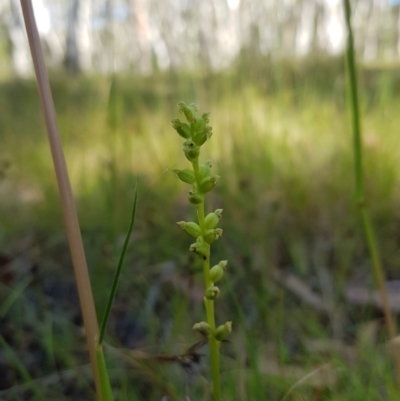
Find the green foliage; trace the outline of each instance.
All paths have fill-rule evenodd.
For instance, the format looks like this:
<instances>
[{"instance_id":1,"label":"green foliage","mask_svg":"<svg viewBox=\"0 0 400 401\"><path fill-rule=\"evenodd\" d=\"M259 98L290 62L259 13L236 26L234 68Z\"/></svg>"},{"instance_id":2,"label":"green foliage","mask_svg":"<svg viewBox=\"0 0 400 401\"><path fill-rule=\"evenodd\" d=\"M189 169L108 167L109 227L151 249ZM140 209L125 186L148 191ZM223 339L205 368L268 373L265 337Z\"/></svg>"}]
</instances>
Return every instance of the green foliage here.
<instances>
[{"instance_id":1,"label":"green foliage","mask_svg":"<svg viewBox=\"0 0 400 401\"><path fill-rule=\"evenodd\" d=\"M290 387L320 364L331 363L339 379L319 392L310 384L298 385L289 396L290 400L319 398L339 401L396 399L400 396L392 381L393 368L382 344L384 337L359 350L358 334L364 323L376 318L379 312L366 307L359 308L342 303L345 286L354 275L365 277L370 262L353 208L353 181L347 178L353 167L344 97L343 61L306 61L302 64L282 63L280 70L270 63L253 63L247 71L230 71L203 76L167 75L147 78L118 77L119 121L112 134L106 119L110 82L99 77L72 81L54 76L52 86L83 233L98 310L104 310L115 266L124 238L136 175L144 192L138 194L137 232L134 251L126 251L126 268L120 281L117 300L129 310L127 322L145 326L147 342L170 351L184 338L190 342L194 334L187 322L205 321L202 308L185 290L186 281L197 291L202 260L195 255L179 252L195 240L174 231L170 221L190 221L194 207L186 202L187 184L166 177L182 158L180 142L190 138L173 135L167 122L174 113L175 99L192 98L214 112L212 146L201 146L201 156L214 162L198 163L201 179L218 173L222 179L207 195L210 211L224 207L224 240L213 242L213 263L229 258L229 280L222 278L217 314L221 321L235 321L232 343L221 343L221 366L224 400L261 399L268 392L271 401L281 400ZM66 268L69 264L53 175L49 173L51 162L40 116L35 82L2 82L0 94L0 159L11 163L0 180L1 250L21 256L20 246L34 238L29 256L39 261L40 277L50 281L58 273L67 282ZM398 179L400 152L398 141L400 118L397 108L399 77L397 71L368 66L359 73L365 132L365 186L372 218L376 223L384 263L390 276L398 279L400 225ZM86 363L80 327L65 312L53 312L35 277L33 286L1 285L1 301L12 324L10 346L17 350L23 363L27 320L34 327L29 336L44 346L50 356L39 375L45 379L57 369L63 373ZM160 400L165 393L164 385L181 394L183 375L179 367L157 366L158 379L153 382L141 370L120 369L115 362L109 376L119 392L117 400ZM327 295L329 290L316 271L321 265L328 271L338 309L331 316L318 312L275 282L275 271L291 271L318 293ZM309 338L328 342L333 338L355 346L356 362L349 361L337 349L325 351L307 348ZM165 262L172 263L182 281L157 284ZM135 320L136 312L145 309L157 288L160 294L155 303L158 312ZM33 382L50 399L64 399L59 385L49 388ZM92 396L90 383L84 374L74 382L86 390L87 400ZM282 372L300 370L300 377L267 370L278 360ZM204 397L204 386L192 384L192 399ZM216 228L221 220L205 215L205 225L209 230ZM15 400L17 388L0 394L3 400ZM117 341L114 324L109 326L110 336ZM29 371L33 380L39 379L37 371ZM14 358L7 362L14 373ZM23 292L12 305L7 302ZM340 317L345 308L349 316ZM200 203L204 194L196 194ZM165 323L165 315L174 317ZM198 238L196 229L190 236Z\"/></svg>"},{"instance_id":2,"label":"green foliage","mask_svg":"<svg viewBox=\"0 0 400 401\"><path fill-rule=\"evenodd\" d=\"M96 349L96 360L99 368L100 378L101 392L101 396L103 401L114 401L108 373L106 364L102 347L100 344Z\"/></svg>"}]
</instances>

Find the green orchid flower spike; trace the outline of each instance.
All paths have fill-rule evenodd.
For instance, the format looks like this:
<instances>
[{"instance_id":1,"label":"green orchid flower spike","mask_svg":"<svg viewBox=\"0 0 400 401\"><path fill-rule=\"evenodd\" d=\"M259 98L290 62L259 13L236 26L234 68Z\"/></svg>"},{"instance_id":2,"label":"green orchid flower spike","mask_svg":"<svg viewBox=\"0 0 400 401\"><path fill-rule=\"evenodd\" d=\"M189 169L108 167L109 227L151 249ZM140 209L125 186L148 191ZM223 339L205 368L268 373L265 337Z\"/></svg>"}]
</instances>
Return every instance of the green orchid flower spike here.
<instances>
[{"instance_id":1,"label":"green orchid flower spike","mask_svg":"<svg viewBox=\"0 0 400 401\"><path fill-rule=\"evenodd\" d=\"M221 290L213 284L222 279L226 270L227 261L221 261L210 269L210 252L211 244L222 236L222 229L217 227L222 215L222 209L218 209L205 215L205 195L213 190L221 177L212 173L212 160L206 160L200 165L199 159L202 146L212 137L212 128L209 124L209 113L203 113L200 117L196 117L197 107L193 103L189 105L181 101L178 105L179 112L185 115L187 123L176 119L172 119L172 126L183 139L183 151L186 158L191 164L191 169L173 169L174 174L183 182L192 186L188 193L188 201L196 207L198 222L187 222L181 221L177 223L187 234L196 238L196 242L191 244L189 250L202 259L205 285L204 300L207 321L194 324L193 328L208 338L210 348L211 372L213 383L213 393L214 401L221 401L220 371L219 364L219 352L220 342L228 336L232 329L231 321L217 327L215 320L215 302Z\"/></svg>"}]
</instances>

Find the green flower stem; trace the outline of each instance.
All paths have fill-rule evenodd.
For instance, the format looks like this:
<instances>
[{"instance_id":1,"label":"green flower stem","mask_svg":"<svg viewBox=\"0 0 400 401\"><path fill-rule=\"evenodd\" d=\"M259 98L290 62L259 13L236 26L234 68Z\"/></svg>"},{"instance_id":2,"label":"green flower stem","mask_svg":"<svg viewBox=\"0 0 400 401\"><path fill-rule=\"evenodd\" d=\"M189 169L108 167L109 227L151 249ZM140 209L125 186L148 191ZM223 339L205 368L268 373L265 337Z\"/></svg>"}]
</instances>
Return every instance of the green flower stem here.
<instances>
[{"instance_id":1,"label":"green flower stem","mask_svg":"<svg viewBox=\"0 0 400 401\"><path fill-rule=\"evenodd\" d=\"M219 342L212 334L209 338L211 365L211 370L213 381L213 391L214 401L221 401L220 369ZM214 301L206 298L204 299L207 321L210 326L213 334L216 330L214 307ZM206 260L203 261L203 268L205 284L205 289L209 288L212 284L210 277L210 245L207 245L208 250L206 256ZM199 225L202 233L203 239L205 234L205 225L204 218L205 220L204 205L204 195L203 198L203 202L196 206ZM193 170L195 175L196 185L198 188L200 179L199 174L199 166L198 157L192 162Z\"/></svg>"},{"instance_id":2,"label":"green flower stem","mask_svg":"<svg viewBox=\"0 0 400 401\"><path fill-rule=\"evenodd\" d=\"M347 65L349 84L351 105L353 136L354 164L356 191L356 199L366 240L372 263L372 268L376 283L379 290L386 324L390 340L391 349L397 375L398 384L400 385L400 352L395 342L393 341L396 337L396 326L390 309L387 291L385 285L385 274L382 264L374 229L366 203L364 191L362 148L362 136L360 120L357 81L357 75L355 57L353 34L351 22L351 7L350 0L343 0L344 4L345 18L348 33L347 44Z\"/></svg>"},{"instance_id":3,"label":"green flower stem","mask_svg":"<svg viewBox=\"0 0 400 401\"><path fill-rule=\"evenodd\" d=\"M212 374L213 378L213 389L214 401L221 401L221 396L220 373L220 368L219 342L212 336L209 341L210 345L211 365ZM213 301L208 301L211 302Z\"/></svg>"}]
</instances>

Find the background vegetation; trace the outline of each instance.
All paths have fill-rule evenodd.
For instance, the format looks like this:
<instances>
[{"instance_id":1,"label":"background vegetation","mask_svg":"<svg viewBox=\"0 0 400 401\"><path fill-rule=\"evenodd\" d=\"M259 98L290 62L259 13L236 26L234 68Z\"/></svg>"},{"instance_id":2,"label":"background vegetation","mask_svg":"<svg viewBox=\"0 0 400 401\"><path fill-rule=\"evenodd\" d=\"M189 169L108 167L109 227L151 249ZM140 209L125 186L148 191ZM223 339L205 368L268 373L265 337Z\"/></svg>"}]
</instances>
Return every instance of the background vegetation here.
<instances>
[{"instance_id":1,"label":"background vegetation","mask_svg":"<svg viewBox=\"0 0 400 401\"><path fill-rule=\"evenodd\" d=\"M179 139L169 124L179 100L198 103L202 110L210 110L214 134L207 149L215 164L215 171L223 178L208 203L223 208L224 239L215 245L215 260L229 259L229 287L218 301L221 321L234 320L232 342L224 345L223 385L225 400L280 400L286 395L289 400L393 400L399 396L386 347L386 337L379 306L371 296L372 280L369 259L354 202L353 156L342 58L312 58L294 62L287 60L276 62L243 54L231 68L217 72L157 72L147 78L129 74L116 76L116 91L110 96L111 78L96 76L68 78L59 73L52 76L52 88L83 233L99 317L103 311L128 222L136 177L140 178L136 223L106 342L114 346L140 349L152 353L166 352L179 353L198 339L190 327L202 317L201 267L186 251L191 241L174 222L189 219L195 210L187 204L185 191L169 170L184 165ZM1 321L0 400L85 399L93 398L86 353L59 203L34 80L2 81L0 93L0 216L0 317ZM398 177L400 146L398 139L400 74L394 68L361 68L360 75L365 154L366 193L391 287L394 310L400 310L395 299L400 255L400 195ZM117 400L159 400L168 393L171 399L182 399L185 377L191 399L203 399L208 372L190 376L177 366L153 362L140 367L127 365L109 349L108 357Z\"/></svg>"}]
</instances>

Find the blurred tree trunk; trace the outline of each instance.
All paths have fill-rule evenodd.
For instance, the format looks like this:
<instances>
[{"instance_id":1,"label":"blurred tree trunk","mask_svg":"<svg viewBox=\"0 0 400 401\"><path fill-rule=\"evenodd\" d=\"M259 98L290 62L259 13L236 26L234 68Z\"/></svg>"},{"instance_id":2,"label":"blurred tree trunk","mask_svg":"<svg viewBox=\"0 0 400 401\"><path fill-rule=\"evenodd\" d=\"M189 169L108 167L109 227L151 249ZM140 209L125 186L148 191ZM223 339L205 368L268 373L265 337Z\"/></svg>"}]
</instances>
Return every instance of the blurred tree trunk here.
<instances>
[{"instance_id":1,"label":"blurred tree trunk","mask_svg":"<svg viewBox=\"0 0 400 401\"><path fill-rule=\"evenodd\" d=\"M162 54L156 49L156 53L158 58L163 57L169 59L169 68L172 70L177 70L181 63L181 59L180 55L184 50L179 48L171 31L171 21L168 17L168 6L166 6L166 10L162 14L161 18L159 19L160 23L159 27L160 27L158 34L159 35L158 42L164 44L164 55Z\"/></svg>"},{"instance_id":2,"label":"blurred tree trunk","mask_svg":"<svg viewBox=\"0 0 400 401\"><path fill-rule=\"evenodd\" d=\"M128 0L129 14L128 20L129 26L129 33L128 33L130 40L129 51L131 54L132 63L134 68L141 73L150 74L153 70L153 53L151 37L151 32L149 24L149 17L144 0Z\"/></svg>"},{"instance_id":3,"label":"blurred tree trunk","mask_svg":"<svg viewBox=\"0 0 400 401\"><path fill-rule=\"evenodd\" d=\"M356 53L362 55L364 51L365 44L367 35L367 21L369 17L370 7L370 3L363 0L357 0L354 5L353 19L352 17L354 31L357 32L354 39L354 43L356 51Z\"/></svg>"},{"instance_id":4,"label":"blurred tree trunk","mask_svg":"<svg viewBox=\"0 0 400 401\"><path fill-rule=\"evenodd\" d=\"M299 56L303 56L308 54L315 40L316 30L316 1L301 1L301 9L299 13L297 33L296 34L296 43L295 54Z\"/></svg>"},{"instance_id":5,"label":"blurred tree trunk","mask_svg":"<svg viewBox=\"0 0 400 401\"><path fill-rule=\"evenodd\" d=\"M299 31L299 16L301 13L302 5L302 1L297 0L293 0L291 6L286 8L285 13L285 21L283 25L284 32L283 37L283 42L282 44L285 57L286 56L292 57L295 56L296 50L297 38Z\"/></svg>"},{"instance_id":6,"label":"blurred tree trunk","mask_svg":"<svg viewBox=\"0 0 400 401\"><path fill-rule=\"evenodd\" d=\"M366 31L366 35L363 54L363 58L367 61L375 60L378 56L379 42L378 30L379 26L379 16L380 12L379 5L379 0L372 0L369 11Z\"/></svg>"},{"instance_id":7,"label":"blurred tree trunk","mask_svg":"<svg viewBox=\"0 0 400 401\"><path fill-rule=\"evenodd\" d=\"M395 21L394 28L394 38L393 42L394 58L396 59L400 58L400 5L396 5L393 10L394 17Z\"/></svg>"},{"instance_id":8,"label":"blurred tree trunk","mask_svg":"<svg viewBox=\"0 0 400 401\"><path fill-rule=\"evenodd\" d=\"M29 76L32 72L31 60L23 21L19 1L17 0L10 0L10 7L8 17L6 15L6 23L11 44L11 54L13 69L17 76L24 77Z\"/></svg>"},{"instance_id":9,"label":"blurred tree trunk","mask_svg":"<svg viewBox=\"0 0 400 401\"><path fill-rule=\"evenodd\" d=\"M396 7L397 19L396 25L395 42L395 49L397 57L397 59L400 59L400 6L398 6Z\"/></svg>"},{"instance_id":10,"label":"blurred tree trunk","mask_svg":"<svg viewBox=\"0 0 400 401\"><path fill-rule=\"evenodd\" d=\"M319 40L319 32L322 18L323 14L323 8L319 1L315 1L315 11L313 21L313 29L311 41L310 52L312 53L321 51L321 44Z\"/></svg>"},{"instance_id":11,"label":"blurred tree trunk","mask_svg":"<svg viewBox=\"0 0 400 401\"><path fill-rule=\"evenodd\" d=\"M102 33L102 41L104 45L105 49L104 53L106 57L103 59L105 72L106 71L114 74L116 70L118 61L116 59L115 39L114 30L113 12L114 8L114 0L105 0L105 13L104 17L105 23L105 27Z\"/></svg>"},{"instance_id":12,"label":"blurred tree trunk","mask_svg":"<svg viewBox=\"0 0 400 401\"><path fill-rule=\"evenodd\" d=\"M69 12L69 16L66 39L65 64L69 72L74 73L78 73L90 70L91 66L91 61L92 49L90 37L91 22L90 21L90 0L72 0Z\"/></svg>"}]
</instances>

